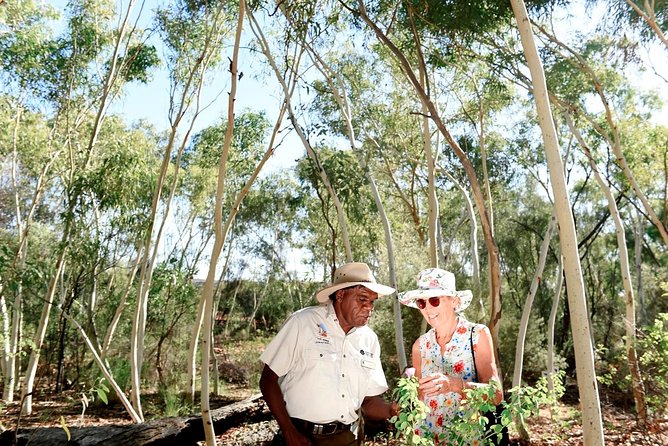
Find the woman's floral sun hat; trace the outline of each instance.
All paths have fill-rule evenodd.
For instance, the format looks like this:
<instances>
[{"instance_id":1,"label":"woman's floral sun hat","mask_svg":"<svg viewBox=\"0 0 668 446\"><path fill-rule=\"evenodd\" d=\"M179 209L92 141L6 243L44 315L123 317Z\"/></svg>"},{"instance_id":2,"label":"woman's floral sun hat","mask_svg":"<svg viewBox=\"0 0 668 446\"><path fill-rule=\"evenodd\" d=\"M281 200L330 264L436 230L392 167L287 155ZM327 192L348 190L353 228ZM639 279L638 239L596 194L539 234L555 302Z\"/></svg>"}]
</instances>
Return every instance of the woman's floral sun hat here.
<instances>
[{"instance_id":1,"label":"woman's floral sun hat","mask_svg":"<svg viewBox=\"0 0 668 446\"><path fill-rule=\"evenodd\" d=\"M465 290L457 291L455 284L455 277L453 273L439 268L431 268L421 271L416 278L417 289L404 292L398 295L399 302L410 307L417 308L415 301L421 298L425 298L441 296L450 296L459 298L459 304L455 310L458 313L463 311L470 305L473 296L471 290Z\"/></svg>"}]
</instances>

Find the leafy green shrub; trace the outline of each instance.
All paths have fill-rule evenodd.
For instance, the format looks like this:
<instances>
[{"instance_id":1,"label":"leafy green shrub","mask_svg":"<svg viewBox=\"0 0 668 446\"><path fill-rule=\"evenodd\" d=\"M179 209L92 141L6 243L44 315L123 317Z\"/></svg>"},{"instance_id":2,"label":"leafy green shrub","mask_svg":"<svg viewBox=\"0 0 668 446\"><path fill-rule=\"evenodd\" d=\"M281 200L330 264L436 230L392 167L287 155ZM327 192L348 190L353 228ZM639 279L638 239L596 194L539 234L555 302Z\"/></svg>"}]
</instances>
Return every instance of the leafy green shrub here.
<instances>
[{"instance_id":1,"label":"leafy green shrub","mask_svg":"<svg viewBox=\"0 0 668 446\"><path fill-rule=\"evenodd\" d=\"M398 416L391 417L389 421L395 425L397 438L405 438L406 444L413 445L423 445L427 446L433 443L431 440L420 436L417 429L426 417L428 412L428 407L418 398L418 391L419 383L417 379L414 375L415 369L409 368L406 376L399 379L396 387L393 392L393 397L398 403L400 412Z\"/></svg>"},{"instance_id":2,"label":"leafy green shrub","mask_svg":"<svg viewBox=\"0 0 668 446\"><path fill-rule=\"evenodd\" d=\"M650 409L660 416L667 412L668 404L668 313L660 313L652 325L647 326L642 336L638 337L637 346L640 353L639 360L644 381L646 394L646 400Z\"/></svg>"},{"instance_id":3,"label":"leafy green shrub","mask_svg":"<svg viewBox=\"0 0 668 446\"><path fill-rule=\"evenodd\" d=\"M508 392L510 396L507 400L501 403L500 424L494 425L486 432L486 413L495 411L495 407L492 402L499 384L493 381L488 385L465 390L466 397L461 401L458 416L452 419L448 434L439 435L439 443L445 441L449 444L459 446L474 444L483 445L492 445L495 437L501 434L502 429L507 427L516 419L523 423L529 416L537 415L541 406L554 404L565 393L562 383L564 372L558 372L553 377L554 389L549 391L547 377L540 378L535 386L524 386L512 389ZM397 438L403 438L408 445L432 445L434 435L421 425L427 414L428 408L418 397L418 382L415 377L407 376L398 381L394 394L400 408L400 415L389 419L395 425ZM420 429L423 434L419 435Z\"/></svg>"}]
</instances>

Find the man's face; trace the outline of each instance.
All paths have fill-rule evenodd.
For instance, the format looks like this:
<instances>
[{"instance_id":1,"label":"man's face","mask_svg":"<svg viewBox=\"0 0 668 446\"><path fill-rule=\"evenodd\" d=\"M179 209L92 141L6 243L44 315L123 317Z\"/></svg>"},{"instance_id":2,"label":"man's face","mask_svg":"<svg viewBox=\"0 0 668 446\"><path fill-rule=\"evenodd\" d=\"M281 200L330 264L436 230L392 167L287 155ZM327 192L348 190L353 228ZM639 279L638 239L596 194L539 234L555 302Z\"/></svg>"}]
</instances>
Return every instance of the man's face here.
<instances>
[{"instance_id":1,"label":"man's face","mask_svg":"<svg viewBox=\"0 0 668 446\"><path fill-rule=\"evenodd\" d=\"M361 285L337 291L336 295L339 311L337 315L342 328L346 331L353 327L359 327L367 324L373 311L374 303L378 297L378 294Z\"/></svg>"}]
</instances>

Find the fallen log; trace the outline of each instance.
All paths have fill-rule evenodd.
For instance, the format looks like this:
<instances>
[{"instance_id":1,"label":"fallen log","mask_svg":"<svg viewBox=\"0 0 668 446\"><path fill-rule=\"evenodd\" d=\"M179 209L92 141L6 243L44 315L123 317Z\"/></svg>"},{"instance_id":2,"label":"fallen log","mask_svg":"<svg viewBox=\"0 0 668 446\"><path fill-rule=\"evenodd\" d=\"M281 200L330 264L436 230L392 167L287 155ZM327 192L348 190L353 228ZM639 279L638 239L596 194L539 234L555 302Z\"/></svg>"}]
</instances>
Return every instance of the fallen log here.
<instances>
[{"instance_id":1,"label":"fallen log","mask_svg":"<svg viewBox=\"0 0 668 446\"><path fill-rule=\"evenodd\" d=\"M0 446L48 445L87 446L137 446L194 445L205 439L201 416L193 416L187 417L175 417L158 419L138 424L92 426L68 428L71 436L69 442L64 428L53 427L43 428L21 428L0 433ZM262 396L259 394L212 411L213 424L217 435L221 434L229 429L243 424L269 420L271 416Z\"/></svg>"}]
</instances>

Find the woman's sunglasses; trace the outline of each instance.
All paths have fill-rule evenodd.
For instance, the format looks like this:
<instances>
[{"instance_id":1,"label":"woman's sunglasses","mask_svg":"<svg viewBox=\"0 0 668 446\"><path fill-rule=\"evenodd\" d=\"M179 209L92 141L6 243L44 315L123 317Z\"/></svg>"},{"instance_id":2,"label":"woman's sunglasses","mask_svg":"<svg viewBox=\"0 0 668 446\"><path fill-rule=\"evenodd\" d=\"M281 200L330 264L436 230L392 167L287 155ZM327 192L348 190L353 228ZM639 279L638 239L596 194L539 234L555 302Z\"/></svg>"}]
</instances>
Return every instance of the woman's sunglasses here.
<instances>
[{"instance_id":1,"label":"woman's sunglasses","mask_svg":"<svg viewBox=\"0 0 668 446\"><path fill-rule=\"evenodd\" d=\"M440 297L431 297L427 299L416 299L415 303L419 309L422 309L426 308L427 300L431 306L434 307L438 307L440 304Z\"/></svg>"}]
</instances>

